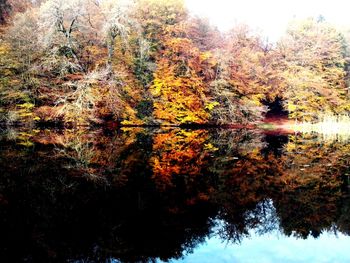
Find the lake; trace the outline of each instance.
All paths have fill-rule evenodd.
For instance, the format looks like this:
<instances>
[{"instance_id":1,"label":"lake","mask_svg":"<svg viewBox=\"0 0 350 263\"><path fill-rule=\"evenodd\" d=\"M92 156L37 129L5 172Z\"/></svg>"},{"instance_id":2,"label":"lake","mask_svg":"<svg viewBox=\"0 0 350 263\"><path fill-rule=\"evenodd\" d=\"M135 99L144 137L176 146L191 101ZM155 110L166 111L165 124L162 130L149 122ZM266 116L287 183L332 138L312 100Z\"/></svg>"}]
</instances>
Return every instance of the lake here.
<instances>
[{"instance_id":1,"label":"lake","mask_svg":"<svg viewBox=\"0 0 350 263\"><path fill-rule=\"evenodd\" d=\"M92 130L21 128L8 128L0 131L0 262L228 262L350 262L350 253L348 249L350 229L350 197L349 193L350 159L350 140L346 137L327 137L314 133L298 133L258 129L227 129L133 128L129 127L115 130L97 129Z\"/></svg>"}]
</instances>

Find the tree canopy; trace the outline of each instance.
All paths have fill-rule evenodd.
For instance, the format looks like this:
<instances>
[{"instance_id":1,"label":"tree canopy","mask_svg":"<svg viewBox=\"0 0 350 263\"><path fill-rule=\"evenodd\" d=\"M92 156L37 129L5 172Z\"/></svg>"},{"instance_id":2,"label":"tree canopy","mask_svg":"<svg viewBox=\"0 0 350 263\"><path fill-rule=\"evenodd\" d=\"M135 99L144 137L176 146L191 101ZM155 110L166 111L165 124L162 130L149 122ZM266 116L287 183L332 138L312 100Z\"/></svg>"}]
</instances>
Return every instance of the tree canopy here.
<instances>
[{"instance_id":1,"label":"tree canopy","mask_svg":"<svg viewBox=\"0 0 350 263\"><path fill-rule=\"evenodd\" d=\"M32 1L4 1L0 3L2 24L0 48L1 55L0 64L1 81L0 86L0 121L8 124L17 123L57 122L72 126L99 124L109 121L115 121L123 125L156 125L206 124L221 125L254 122L263 119L271 103L279 98L291 119L315 121L325 114L348 115L350 108L348 85L348 36L323 20L309 19L291 22L285 35L276 43L270 43L261 36L244 25L237 25L227 33L223 33L209 23L207 19L192 16L186 9L183 0L160 1L150 0L95 1L91 0L51 0L30 2Z\"/></svg>"}]
</instances>

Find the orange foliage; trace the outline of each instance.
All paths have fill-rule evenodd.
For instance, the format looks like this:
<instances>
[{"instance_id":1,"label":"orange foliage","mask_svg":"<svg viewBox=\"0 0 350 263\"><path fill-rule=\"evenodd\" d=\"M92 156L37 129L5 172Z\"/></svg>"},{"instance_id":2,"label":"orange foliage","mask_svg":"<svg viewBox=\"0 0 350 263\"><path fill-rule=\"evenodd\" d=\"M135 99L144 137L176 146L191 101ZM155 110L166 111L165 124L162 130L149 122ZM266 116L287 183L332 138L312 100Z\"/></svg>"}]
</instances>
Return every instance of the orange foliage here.
<instances>
[{"instance_id":1,"label":"orange foliage","mask_svg":"<svg viewBox=\"0 0 350 263\"><path fill-rule=\"evenodd\" d=\"M208 91L207 83L204 80L206 76L210 74L211 70L214 65L213 60L209 53L202 53L193 44L191 40L183 38L175 38L168 40L165 44L165 49L162 56L158 62L159 67L154 75L154 83L151 88L151 92L156 99L154 106L155 110L154 114L156 118L161 120L166 123L171 124L196 123L203 123L207 122L209 116L205 109L205 95Z\"/></svg>"}]
</instances>

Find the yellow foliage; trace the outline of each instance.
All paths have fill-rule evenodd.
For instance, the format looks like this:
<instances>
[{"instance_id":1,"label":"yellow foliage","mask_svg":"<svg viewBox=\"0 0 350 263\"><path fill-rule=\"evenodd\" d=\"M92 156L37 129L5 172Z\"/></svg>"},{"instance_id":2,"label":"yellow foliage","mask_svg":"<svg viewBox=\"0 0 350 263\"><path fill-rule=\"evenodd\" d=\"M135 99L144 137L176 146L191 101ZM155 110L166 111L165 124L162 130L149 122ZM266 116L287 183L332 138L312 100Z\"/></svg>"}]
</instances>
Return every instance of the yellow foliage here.
<instances>
[{"instance_id":1,"label":"yellow foliage","mask_svg":"<svg viewBox=\"0 0 350 263\"><path fill-rule=\"evenodd\" d=\"M153 96L157 99L154 105L154 116L164 122L169 124L204 123L208 120L209 116L206 110L205 92L208 87L199 73L209 65L200 64L203 62L201 58L209 58L209 53L203 55L193 44L189 39L179 38L173 38L166 42L166 47L164 54L158 62L158 68L154 75L154 80L150 90ZM210 104L209 102L208 107L214 107L216 103Z\"/></svg>"},{"instance_id":2,"label":"yellow foliage","mask_svg":"<svg viewBox=\"0 0 350 263\"><path fill-rule=\"evenodd\" d=\"M208 143L204 145L204 149L210 151L216 151L220 149L218 148L213 146L211 143Z\"/></svg>"},{"instance_id":3,"label":"yellow foliage","mask_svg":"<svg viewBox=\"0 0 350 263\"><path fill-rule=\"evenodd\" d=\"M24 104L20 104L17 106L23 109L28 110L29 110L33 109L35 105L31 103L22 103Z\"/></svg>"},{"instance_id":4,"label":"yellow foliage","mask_svg":"<svg viewBox=\"0 0 350 263\"><path fill-rule=\"evenodd\" d=\"M31 147L35 144L33 142L29 141L21 141L23 142L19 142L18 144L26 147Z\"/></svg>"},{"instance_id":5,"label":"yellow foliage","mask_svg":"<svg viewBox=\"0 0 350 263\"><path fill-rule=\"evenodd\" d=\"M221 104L219 103L215 101L215 102L206 103L208 104L204 107L207 109L210 111L211 111L217 106Z\"/></svg>"},{"instance_id":6,"label":"yellow foliage","mask_svg":"<svg viewBox=\"0 0 350 263\"><path fill-rule=\"evenodd\" d=\"M8 53L10 50L10 48L8 44L3 42L0 42L0 56L4 56L4 55L8 54Z\"/></svg>"}]
</instances>

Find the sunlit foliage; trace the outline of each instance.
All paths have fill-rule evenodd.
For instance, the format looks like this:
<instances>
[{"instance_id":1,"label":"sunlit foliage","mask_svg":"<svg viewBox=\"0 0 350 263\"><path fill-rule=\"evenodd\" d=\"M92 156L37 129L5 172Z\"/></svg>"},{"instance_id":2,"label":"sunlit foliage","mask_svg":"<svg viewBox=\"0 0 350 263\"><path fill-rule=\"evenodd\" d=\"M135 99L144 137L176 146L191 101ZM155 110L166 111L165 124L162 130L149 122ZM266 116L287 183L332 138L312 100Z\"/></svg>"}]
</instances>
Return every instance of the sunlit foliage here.
<instances>
[{"instance_id":1,"label":"sunlit foliage","mask_svg":"<svg viewBox=\"0 0 350 263\"><path fill-rule=\"evenodd\" d=\"M162 57L158 62L159 66L155 74L154 84L151 88L151 92L155 98L154 113L157 118L162 120L166 123L176 124L191 123L206 123L209 116L205 108L205 94L209 92L205 79L205 73L210 74L210 67L214 66L212 56L208 53L200 52L189 39L183 38L172 38L165 43L165 50Z\"/></svg>"},{"instance_id":2,"label":"sunlit foliage","mask_svg":"<svg viewBox=\"0 0 350 263\"><path fill-rule=\"evenodd\" d=\"M312 18L304 21L292 23L289 28L285 37L279 43L279 49L283 56L282 64L284 63L283 73L286 83L286 90L284 94L287 109L290 113L290 117L299 120L311 121L319 118L321 114L336 114L343 113L347 114L349 110L349 98L347 88L345 85L346 63L345 43L344 38L334 27L323 21L316 21Z\"/></svg>"},{"instance_id":3,"label":"sunlit foliage","mask_svg":"<svg viewBox=\"0 0 350 263\"><path fill-rule=\"evenodd\" d=\"M49 122L70 126L102 124L112 121L122 125L158 125L209 124L214 125L245 124L262 120L276 98L280 98L291 119L315 121L325 114L348 115L350 107L348 91L348 58L349 50L346 29L341 32L323 20L308 19L303 21L292 21L285 35L274 45L244 25L237 25L227 33L220 32L205 19L191 16L182 0L161 1L157 0L127 0L109 1L80 0L12 1L1 1L2 18L0 46L1 98L1 121L7 124ZM19 110L26 102L34 105L28 112L32 118L22 118Z\"/></svg>"}]
</instances>

